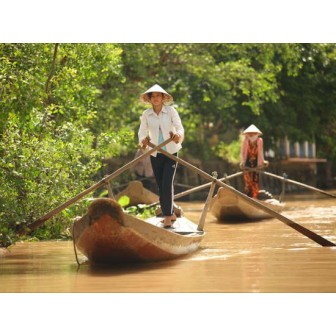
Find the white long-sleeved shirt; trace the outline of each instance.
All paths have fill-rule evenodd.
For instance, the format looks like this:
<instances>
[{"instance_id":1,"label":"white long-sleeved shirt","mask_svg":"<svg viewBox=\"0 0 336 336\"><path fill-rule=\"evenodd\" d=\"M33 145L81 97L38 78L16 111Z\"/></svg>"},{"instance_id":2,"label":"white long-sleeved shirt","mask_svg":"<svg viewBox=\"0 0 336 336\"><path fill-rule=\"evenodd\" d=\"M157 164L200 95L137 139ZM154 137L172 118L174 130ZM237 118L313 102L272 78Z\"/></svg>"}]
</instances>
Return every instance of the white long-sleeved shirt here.
<instances>
[{"instance_id":1,"label":"white long-sleeved shirt","mask_svg":"<svg viewBox=\"0 0 336 336\"><path fill-rule=\"evenodd\" d=\"M140 119L140 125L138 135L140 145L142 144L142 140L149 136L151 141L154 145L158 145L159 135L159 130L161 129L163 136L164 140L170 138L170 132L180 135L180 142L177 144L173 141L167 144L166 147L167 151L172 154L177 152L182 147L181 143L183 142L184 136L184 129L180 118L178 113L174 107L164 105L161 112L157 116L152 107L144 111ZM157 150L150 155L155 156L157 155Z\"/></svg>"}]
</instances>

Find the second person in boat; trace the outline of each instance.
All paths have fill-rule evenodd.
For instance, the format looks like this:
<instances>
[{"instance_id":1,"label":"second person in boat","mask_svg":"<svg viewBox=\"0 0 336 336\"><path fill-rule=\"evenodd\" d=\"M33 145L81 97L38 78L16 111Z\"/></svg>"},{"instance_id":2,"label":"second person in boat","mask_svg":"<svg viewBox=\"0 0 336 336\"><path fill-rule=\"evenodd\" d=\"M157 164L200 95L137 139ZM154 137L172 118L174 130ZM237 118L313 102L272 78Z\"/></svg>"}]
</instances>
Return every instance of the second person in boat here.
<instances>
[{"instance_id":1,"label":"second person in boat","mask_svg":"<svg viewBox=\"0 0 336 336\"><path fill-rule=\"evenodd\" d=\"M261 138L262 132L253 124L243 131L243 135L245 135L241 148L241 156L240 167L244 172L244 180L245 188L244 190L247 195L253 198L258 198L259 188L259 173L255 169L261 169L268 166L268 161L264 160L263 145L263 139Z\"/></svg>"},{"instance_id":2,"label":"second person in boat","mask_svg":"<svg viewBox=\"0 0 336 336\"><path fill-rule=\"evenodd\" d=\"M139 142L142 148L146 148L150 140L156 146L163 142L172 136L172 141L162 148L170 153L177 156L184 138L184 129L179 115L176 109L168 104L173 102L173 97L157 84L155 84L140 96L141 101L152 106L145 110L142 115L140 121L140 125L138 133ZM174 192L173 184L177 166L177 162L158 152L151 153L150 158L154 174L158 187L161 210L164 217L163 224L164 227L171 227L176 219L173 209L174 203L173 204Z\"/></svg>"}]
</instances>

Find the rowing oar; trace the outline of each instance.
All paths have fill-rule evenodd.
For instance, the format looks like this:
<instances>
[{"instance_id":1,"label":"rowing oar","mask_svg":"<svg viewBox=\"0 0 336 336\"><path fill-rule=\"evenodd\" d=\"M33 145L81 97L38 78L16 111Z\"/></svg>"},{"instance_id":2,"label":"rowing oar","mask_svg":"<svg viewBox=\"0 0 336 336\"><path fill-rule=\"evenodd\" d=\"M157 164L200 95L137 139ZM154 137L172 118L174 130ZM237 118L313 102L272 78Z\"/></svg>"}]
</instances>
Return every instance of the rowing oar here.
<instances>
[{"instance_id":1,"label":"rowing oar","mask_svg":"<svg viewBox=\"0 0 336 336\"><path fill-rule=\"evenodd\" d=\"M35 221L28 226L29 230L34 230L46 221L60 212L80 199L91 192L97 189L122 173L133 166L147 156L154 152L158 150L162 147L168 144L172 139L170 138L165 141L157 146L147 151L143 154L128 163L111 174L105 177L97 183L92 186L66 202L56 208Z\"/></svg>"},{"instance_id":2,"label":"rowing oar","mask_svg":"<svg viewBox=\"0 0 336 336\"><path fill-rule=\"evenodd\" d=\"M259 172L278 179L282 180L283 182L287 182L300 186L304 187L313 191L316 191L323 194L331 197L336 198L336 195L334 195L325 191L306 184L289 179L286 177L282 177L259 169L251 168L244 168L245 171L252 171Z\"/></svg>"},{"instance_id":3,"label":"rowing oar","mask_svg":"<svg viewBox=\"0 0 336 336\"><path fill-rule=\"evenodd\" d=\"M199 191L211 186L212 182L210 182L193 188L174 195L174 200L188 195L194 192ZM237 172L237 173L218 179L218 181L225 181L239 176L243 174L243 172ZM152 203L148 206L153 206L159 204L159 201Z\"/></svg>"},{"instance_id":4,"label":"rowing oar","mask_svg":"<svg viewBox=\"0 0 336 336\"><path fill-rule=\"evenodd\" d=\"M283 180L286 182L292 183L293 184L304 187L311 190L316 191L323 194L331 197L336 198L336 195L334 195L323 190L313 187L309 185L305 184L289 179L282 177L271 173L265 172L261 172L269 176L274 177L278 179Z\"/></svg>"},{"instance_id":5,"label":"rowing oar","mask_svg":"<svg viewBox=\"0 0 336 336\"><path fill-rule=\"evenodd\" d=\"M211 186L211 182L204 184L193 188L177 194L174 197L174 199L177 199L188 195L194 192L199 191ZM225 182L225 181L241 175L243 174L243 172L240 172L218 179L218 181Z\"/></svg>"},{"instance_id":6,"label":"rowing oar","mask_svg":"<svg viewBox=\"0 0 336 336\"><path fill-rule=\"evenodd\" d=\"M331 242L319 235L313 232L290 219L271 209L266 206L242 193L230 186L216 179L210 175L198 168L180 158L175 156L160 148L158 151L177 162L187 167L196 172L200 175L206 179L211 181L215 181L217 185L231 190L235 194L240 197L253 206L262 210L268 213L299 232L322 246L336 246L335 244ZM153 148L155 145L149 142L149 146Z\"/></svg>"}]
</instances>

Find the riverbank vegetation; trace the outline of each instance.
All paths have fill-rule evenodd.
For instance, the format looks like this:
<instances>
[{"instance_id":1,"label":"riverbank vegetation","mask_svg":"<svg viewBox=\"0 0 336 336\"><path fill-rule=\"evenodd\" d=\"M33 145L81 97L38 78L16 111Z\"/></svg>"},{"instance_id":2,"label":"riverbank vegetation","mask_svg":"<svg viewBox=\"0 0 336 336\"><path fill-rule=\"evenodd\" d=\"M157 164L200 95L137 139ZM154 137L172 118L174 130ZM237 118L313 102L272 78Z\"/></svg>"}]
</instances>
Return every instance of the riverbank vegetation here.
<instances>
[{"instance_id":1,"label":"riverbank vegetation","mask_svg":"<svg viewBox=\"0 0 336 336\"><path fill-rule=\"evenodd\" d=\"M0 44L0 92L1 96L0 131L0 245L7 246L19 239L31 237L36 239L69 238L69 228L74 217L86 207L85 200L64 211L33 232L21 233L27 225L96 182L109 172L105 162L135 153L139 118L145 107L139 100L139 94L155 83L162 85L174 98L176 107L181 115L186 131L183 153L186 157L196 157L204 162L214 159L237 163L240 144L239 131L254 122L264 133L265 149L276 148L276 142L286 136L295 141L315 141L318 155L328 159L333 165L334 176L336 163L336 102L334 98L336 87L336 44L131 44Z\"/></svg>"}]
</instances>

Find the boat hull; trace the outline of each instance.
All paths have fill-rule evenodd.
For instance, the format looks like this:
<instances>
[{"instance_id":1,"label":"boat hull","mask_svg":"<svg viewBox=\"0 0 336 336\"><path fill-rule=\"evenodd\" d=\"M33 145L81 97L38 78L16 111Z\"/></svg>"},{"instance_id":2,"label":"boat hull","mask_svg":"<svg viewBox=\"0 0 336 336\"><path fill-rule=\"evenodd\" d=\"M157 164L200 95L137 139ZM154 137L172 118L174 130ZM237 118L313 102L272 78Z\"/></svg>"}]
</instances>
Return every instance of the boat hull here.
<instances>
[{"instance_id":1,"label":"boat hull","mask_svg":"<svg viewBox=\"0 0 336 336\"><path fill-rule=\"evenodd\" d=\"M212 199L210 203L210 210L212 214L216 217L218 221L223 221L227 220L236 221L259 220L263 219L272 218L272 215L262 210L255 207L246 201L242 198L238 196L229 189L225 188L219 188L218 192ZM274 211L279 212L283 211L284 204L273 198L265 200L255 200L257 201Z\"/></svg>"},{"instance_id":2,"label":"boat hull","mask_svg":"<svg viewBox=\"0 0 336 336\"><path fill-rule=\"evenodd\" d=\"M163 228L159 217L155 217L143 220L122 212L119 219L109 213L104 211L93 217L89 210L86 215L75 221L73 225L73 237L76 248L89 259L90 262L99 264L167 260L191 253L197 250L205 234L203 231L198 231L196 225L184 217L178 217L172 229L167 229ZM96 205L100 202L109 202L112 206L116 206L114 201L107 199L98 199Z\"/></svg>"}]
</instances>

